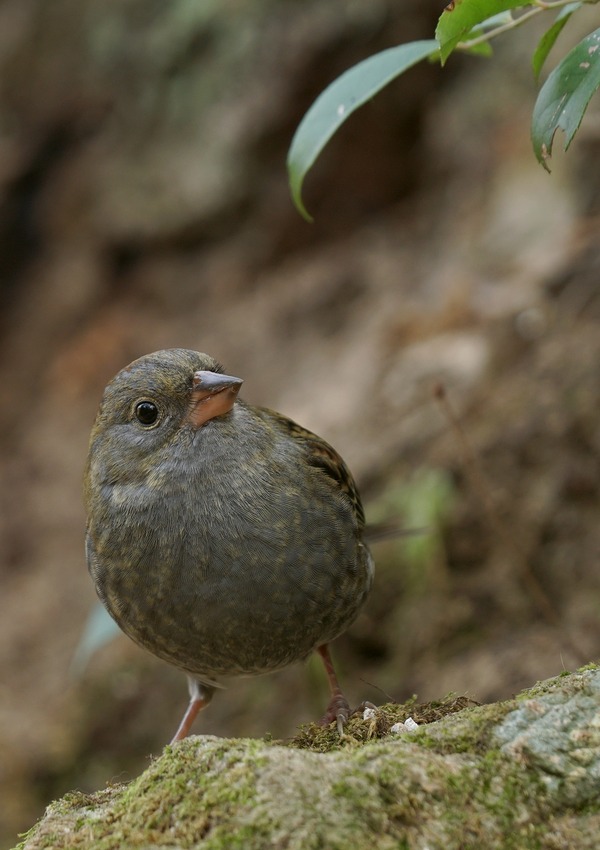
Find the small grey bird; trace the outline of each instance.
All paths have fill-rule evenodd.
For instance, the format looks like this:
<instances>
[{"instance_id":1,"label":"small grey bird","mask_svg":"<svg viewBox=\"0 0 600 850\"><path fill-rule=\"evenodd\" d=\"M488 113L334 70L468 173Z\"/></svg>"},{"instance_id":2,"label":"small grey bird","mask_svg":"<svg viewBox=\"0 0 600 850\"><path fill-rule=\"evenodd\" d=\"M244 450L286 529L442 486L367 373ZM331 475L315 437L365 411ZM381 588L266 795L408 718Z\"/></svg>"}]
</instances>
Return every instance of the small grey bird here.
<instances>
[{"instance_id":1,"label":"small grey bird","mask_svg":"<svg viewBox=\"0 0 600 850\"><path fill-rule=\"evenodd\" d=\"M228 677L267 674L318 651L324 662L332 694L322 723L336 721L341 732L350 710L339 686L327 645L350 626L364 602L373 581L374 563L364 540L365 518L356 485L343 460L328 443L277 412L247 404L237 397L243 380L223 374L223 368L209 355L180 348L145 355L125 368L107 385L92 432L84 484L87 525L86 549L88 566L100 598L121 629L141 646L187 673L191 701L173 740L185 738L198 712Z\"/></svg>"}]
</instances>

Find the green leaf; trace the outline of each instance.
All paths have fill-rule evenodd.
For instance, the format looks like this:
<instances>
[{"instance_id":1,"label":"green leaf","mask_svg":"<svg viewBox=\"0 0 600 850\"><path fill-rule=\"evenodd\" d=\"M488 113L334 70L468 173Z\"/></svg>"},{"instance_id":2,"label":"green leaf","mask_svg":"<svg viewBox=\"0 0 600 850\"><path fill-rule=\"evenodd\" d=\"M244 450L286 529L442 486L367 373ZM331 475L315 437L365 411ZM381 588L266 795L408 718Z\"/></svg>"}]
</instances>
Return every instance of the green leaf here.
<instances>
[{"instance_id":1,"label":"green leaf","mask_svg":"<svg viewBox=\"0 0 600 850\"><path fill-rule=\"evenodd\" d=\"M538 79L542 68L547 58L549 53L567 22L574 11L584 4L581 2L573 2L563 7L558 14L554 23L541 38L532 57L532 64L534 73L536 80Z\"/></svg>"},{"instance_id":2,"label":"green leaf","mask_svg":"<svg viewBox=\"0 0 600 850\"><path fill-rule=\"evenodd\" d=\"M460 42L478 25L497 15L512 9L529 5L521 0L451 0L439 18L435 34L440 46L442 64L444 64L448 57Z\"/></svg>"},{"instance_id":3,"label":"green leaf","mask_svg":"<svg viewBox=\"0 0 600 850\"><path fill-rule=\"evenodd\" d=\"M483 33L498 26L512 22L512 16L509 10L493 15L492 17L488 18L474 26L468 36L469 37Z\"/></svg>"},{"instance_id":4,"label":"green leaf","mask_svg":"<svg viewBox=\"0 0 600 850\"><path fill-rule=\"evenodd\" d=\"M301 193L304 179L320 153L332 136L351 114L398 76L421 60L438 55L438 43L432 39L408 43L385 50L366 59L344 73L325 89L308 110L297 129L289 150L287 163L291 194L296 207L308 221L312 220L304 206Z\"/></svg>"},{"instance_id":5,"label":"green leaf","mask_svg":"<svg viewBox=\"0 0 600 850\"><path fill-rule=\"evenodd\" d=\"M493 49L491 45L486 41L482 41L484 42L471 46L464 52L470 55L476 55L480 56L489 57L493 55Z\"/></svg>"},{"instance_id":6,"label":"green leaf","mask_svg":"<svg viewBox=\"0 0 600 850\"><path fill-rule=\"evenodd\" d=\"M579 127L585 111L592 96L600 85L600 28L587 36L574 48L567 55L551 73L540 91L533 111L531 135L535 154L538 160L549 171L547 161L551 156L553 140L557 129L562 129L565 134L564 150L568 148Z\"/></svg>"},{"instance_id":7,"label":"green leaf","mask_svg":"<svg viewBox=\"0 0 600 850\"><path fill-rule=\"evenodd\" d=\"M511 12L507 11L495 15L478 24L466 35L465 40L470 41L479 37L498 26L504 25L512 20ZM493 56L493 50L489 41L484 40L465 49L464 52L473 55L488 57Z\"/></svg>"}]
</instances>

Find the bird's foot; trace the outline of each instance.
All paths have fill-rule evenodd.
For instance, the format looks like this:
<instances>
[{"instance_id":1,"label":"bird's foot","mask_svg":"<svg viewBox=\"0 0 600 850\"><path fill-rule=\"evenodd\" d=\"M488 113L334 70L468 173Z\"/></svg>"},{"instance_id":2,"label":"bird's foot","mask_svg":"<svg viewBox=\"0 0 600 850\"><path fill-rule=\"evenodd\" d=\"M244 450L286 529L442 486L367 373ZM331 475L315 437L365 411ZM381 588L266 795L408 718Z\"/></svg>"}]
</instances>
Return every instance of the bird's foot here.
<instances>
[{"instance_id":1,"label":"bird's foot","mask_svg":"<svg viewBox=\"0 0 600 850\"><path fill-rule=\"evenodd\" d=\"M319 725L326 726L335 721L337 726L338 735L343 735L345 725L346 725L351 714L349 703L341 692L333 695L328 705L325 713L319 722Z\"/></svg>"},{"instance_id":2,"label":"bird's foot","mask_svg":"<svg viewBox=\"0 0 600 850\"><path fill-rule=\"evenodd\" d=\"M347 723L350 715L350 707L340 688L335 672L327 644L323 644L316 649L321 657L326 671L330 686L331 697L325 713L319 722L323 726L328 725L335 720L339 736L343 735L344 727Z\"/></svg>"}]
</instances>

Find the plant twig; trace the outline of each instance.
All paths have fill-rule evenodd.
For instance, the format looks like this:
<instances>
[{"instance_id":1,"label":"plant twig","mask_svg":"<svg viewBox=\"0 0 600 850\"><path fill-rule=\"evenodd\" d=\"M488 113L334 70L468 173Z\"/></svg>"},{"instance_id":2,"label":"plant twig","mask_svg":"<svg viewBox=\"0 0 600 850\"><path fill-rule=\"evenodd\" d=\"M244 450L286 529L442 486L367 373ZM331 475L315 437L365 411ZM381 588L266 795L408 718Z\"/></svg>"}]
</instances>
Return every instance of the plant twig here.
<instances>
[{"instance_id":1,"label":"plant twig","mask_svg":"<svg viewBox=\"0 0 600 850\"><path fill-rule=\"evenodd\" d=\"M519 27L534 17L545 12L559 9L570 4L573 0L549 0L546 2L543 0L534 0L532 9L515 18L513 18L508 22L499 25L471 39L458 43L455 49L462 51L467 51L479 45L490 41L503 33ZM600 0L582 0L584 4L591 5L596 4Z\"/></svg>"}]
</instances>

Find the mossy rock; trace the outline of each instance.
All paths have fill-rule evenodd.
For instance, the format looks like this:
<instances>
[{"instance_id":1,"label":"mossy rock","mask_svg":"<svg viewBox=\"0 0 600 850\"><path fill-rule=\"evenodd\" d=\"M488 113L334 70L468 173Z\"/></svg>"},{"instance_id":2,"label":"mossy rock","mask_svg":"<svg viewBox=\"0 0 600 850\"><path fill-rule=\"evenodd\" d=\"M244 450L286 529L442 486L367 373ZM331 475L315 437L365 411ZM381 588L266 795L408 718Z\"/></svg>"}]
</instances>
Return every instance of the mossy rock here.
<instances>
[{"instance_id":1,"label":"mossy rock","mask_svg":"<svg viewBox=\"0 0 600 850\"><path fill-rule=\"evenodd\" d=\"M462 698L450 697L439 703L383 706L365 720L361 713L352 718L342 739L330 729L308 726L289 742L193 736L163 752L140 777L126 785L116 785L92 795L74 793L51 805L19 846L22 850L81 848L103 850L158 847L181 848L303 848L359 849L364 848L522 849L597 848L600 834L600 668L593 666L544 682L510 701L480 707ZM390 728L410 716L420 725L412 731L393 733Z\"/></svg>"}]
</instances>

